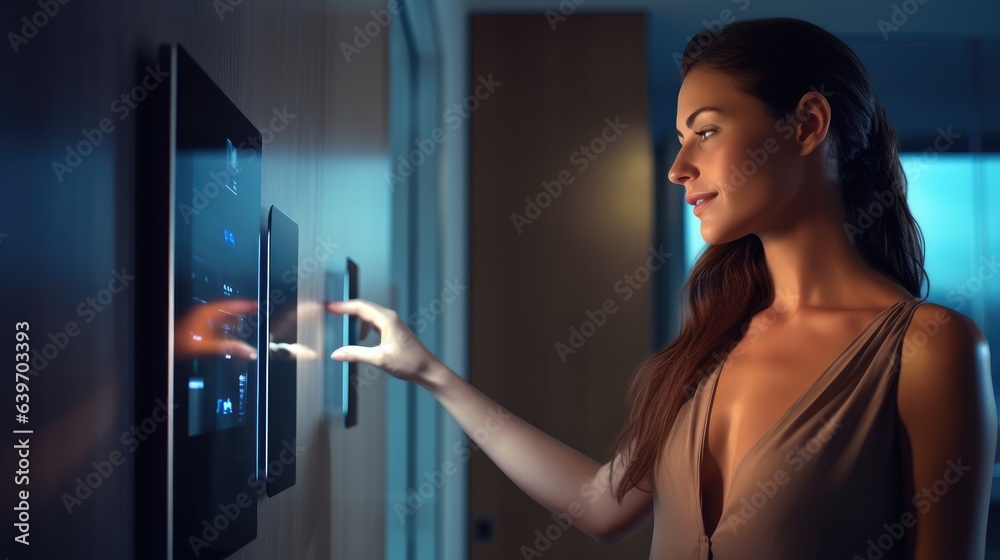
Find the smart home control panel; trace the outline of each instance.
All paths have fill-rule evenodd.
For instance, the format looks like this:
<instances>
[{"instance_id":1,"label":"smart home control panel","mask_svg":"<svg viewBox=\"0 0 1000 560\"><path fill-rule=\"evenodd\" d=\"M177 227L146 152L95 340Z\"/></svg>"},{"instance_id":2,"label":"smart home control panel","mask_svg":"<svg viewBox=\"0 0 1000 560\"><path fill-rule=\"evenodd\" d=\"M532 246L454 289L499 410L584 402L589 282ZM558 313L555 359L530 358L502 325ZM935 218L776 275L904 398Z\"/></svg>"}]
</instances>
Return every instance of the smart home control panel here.
<instances>
[{"instance_id":1,"label":"smart home control panel","mask_svg":"<svg viewBox=\"0 0 1000 560\"><path fill-rule=\"evenodd\" d=\"M267 317L266 322L268 334L266 360L261 386L262 422L260 426L261 446L261 459L260 472L265 476L267 495L273 496L295 484L296 476L295 453L289 458L289 449L295 450L296 440L297 396L297 357L301 349L297 340L298 300L298 224L273 205L269 210L265 252L266 272L262 275L266 280Z\"/></svg>"},{"instance_id":2,"label":"smart home control panel","mask_svg":"<svg viewBox=\"0 0 1000 560\"><path fill-rule=\"evenodd\" d=\"M138 278L136 300L136 421L148 416L153 403L166 402L169 412L164 427L151 434L135 452L135 557L158 560L224 560L257 537L257 431L260 307L261 134L185 50L176 44L161 47L157 65L169 70L169 87L157 88L137 118L140 141L137 168L144 179L135 201L141 237L136 240Z\"/></svg>"}]
</instances>

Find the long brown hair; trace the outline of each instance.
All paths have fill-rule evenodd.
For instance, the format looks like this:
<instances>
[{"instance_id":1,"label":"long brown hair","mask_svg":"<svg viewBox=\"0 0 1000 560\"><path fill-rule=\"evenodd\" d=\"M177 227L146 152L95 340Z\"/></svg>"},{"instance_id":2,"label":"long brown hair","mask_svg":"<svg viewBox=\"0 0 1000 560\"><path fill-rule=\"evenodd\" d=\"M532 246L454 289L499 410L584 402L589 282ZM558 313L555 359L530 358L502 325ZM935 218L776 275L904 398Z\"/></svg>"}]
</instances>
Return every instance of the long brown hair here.
<instances>
[{"instance_id":1,"label":"long brown hair","mask_svg":"<svg viewBox=\"0 0 1000 560\"><path fill-rule=\"evenodd\" d=\"M766 18L732 23L720 29L706 29L690 39L680 61L681 80L696 65L725 73L737 80L743 92L761 100L775 121L793 113L802 95L813 89L828 97L832 115L828 137L846 214L845 232L871 266L894 279L917 298L925 277L923 237L906 204L907 183L899 160L896 137L860 60L844 42L816 25L794 18ZM613 457L620 455L626 471L619 477L614 476L615 460L611 466L612 494L620 504L629 490L644 483L651 487L662 450L681 405L694 394L701 379L716 369L745 333L753 316L773 305L774 288L765 264L763 247L757 235L750 234L733 242L706 247L683 285L681 327L678 337L641 364L629 390L630 416L613 444ZM872 207L880 209L876 219L870 219Z\"/></svg>"}]
</instances>

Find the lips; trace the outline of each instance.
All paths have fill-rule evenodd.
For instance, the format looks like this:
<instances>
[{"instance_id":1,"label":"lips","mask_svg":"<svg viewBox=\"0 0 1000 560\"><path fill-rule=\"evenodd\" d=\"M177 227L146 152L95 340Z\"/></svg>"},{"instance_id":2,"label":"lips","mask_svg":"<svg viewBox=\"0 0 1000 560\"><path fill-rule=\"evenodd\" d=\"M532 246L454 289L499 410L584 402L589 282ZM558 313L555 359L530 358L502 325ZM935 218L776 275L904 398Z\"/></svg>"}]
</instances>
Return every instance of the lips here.
<instances>
[{"instance_id":1,"label":"lips","mask_svg":"<svg viewBox=\"0 0 1000 560\"><path fill-rule=\"evenodd\" d=\"M698 200L704 199L707 200L715 197L719 193L711 192L701 192L699 193L691 193L686 195L685 199L687 203L693 206L697 204Z\"/></svg>"}]
</instances>

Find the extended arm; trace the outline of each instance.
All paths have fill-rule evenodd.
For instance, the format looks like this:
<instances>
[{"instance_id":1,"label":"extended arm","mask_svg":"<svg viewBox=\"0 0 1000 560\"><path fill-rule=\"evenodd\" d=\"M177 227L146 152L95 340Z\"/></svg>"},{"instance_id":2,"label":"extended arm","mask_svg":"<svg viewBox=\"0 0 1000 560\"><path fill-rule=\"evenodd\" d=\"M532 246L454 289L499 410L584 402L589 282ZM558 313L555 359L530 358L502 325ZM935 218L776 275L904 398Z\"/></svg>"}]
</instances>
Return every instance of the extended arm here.
<instances>
[{"instance_id":1,"label":"extended arm","mask_svg":"<svg viewBox=\"0 0 1000 560\"><path fill-rule=\"evenodd\" d=\"M448 410L465 432L510 479L533 499L553 513L569 515L574 525L600 542L611 545L629 536L646 524L652 513L652 494L633 488L619 507L610 493L609 464L602 465L539 430L503 408L442 364L436 364L434 369L421 384ZM624 469L620 462L615 468L615 477L620 476Z\"/></svg>"},{"instance_id":2,"label":"extended arm","mask_svg":"<svg viewBox=\"0 0 1000 560\"><path fill-rule=\"evenodd\" d=\"M395 311L366 300L353 299L326 303L328 311L340 314L351 313L378 329L382 340L378 347L347 346L336 349L332 359L367 363L382 369L397 378L417 383L431 393L456 420L463 430L512 481L532 498L557 515L567 514L575 526L602 543L612 544L630 535L645 524L652 512L652 498L649 492L632 488L620 506L611 496L609 480L609 465L602 465L547 435L501 407L448 368L422 345ZM616 477L624 471L624 462L616 460Z\"/></svg>"}]
</instances>

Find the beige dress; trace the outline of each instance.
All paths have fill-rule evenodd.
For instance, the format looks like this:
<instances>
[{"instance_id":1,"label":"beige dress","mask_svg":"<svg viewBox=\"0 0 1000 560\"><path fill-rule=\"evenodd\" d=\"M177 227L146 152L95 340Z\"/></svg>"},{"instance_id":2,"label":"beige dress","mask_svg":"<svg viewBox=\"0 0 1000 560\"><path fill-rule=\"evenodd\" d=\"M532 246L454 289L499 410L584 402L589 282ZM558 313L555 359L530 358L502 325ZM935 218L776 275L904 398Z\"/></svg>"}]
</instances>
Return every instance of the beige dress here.
<instances>
[{"instance_id":1,"label":"beige dress","mask_svg":"<svg viewBox=\"0 0 1000 560\"><path fill-rule=\"evenodd\" d=\"M903 353L902 342L914 311L924 299L907 299L881 311L819 377L747 453L736 469L717 528L712 535L705 535L699 477L708 417L721 365L700 381L695 395L682 406L667 441L656 480L654 500L655 521L650 560L744 560L869 559L890 560L903 557L910 517L904 517L904 505L914 497L904 495L900 446L900 422L896 406L896 380Z\"/></svg>"}]
</instances>

